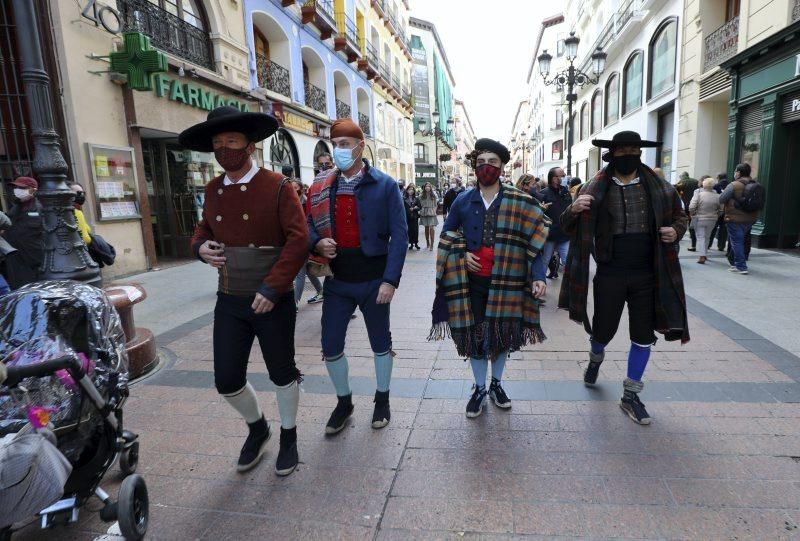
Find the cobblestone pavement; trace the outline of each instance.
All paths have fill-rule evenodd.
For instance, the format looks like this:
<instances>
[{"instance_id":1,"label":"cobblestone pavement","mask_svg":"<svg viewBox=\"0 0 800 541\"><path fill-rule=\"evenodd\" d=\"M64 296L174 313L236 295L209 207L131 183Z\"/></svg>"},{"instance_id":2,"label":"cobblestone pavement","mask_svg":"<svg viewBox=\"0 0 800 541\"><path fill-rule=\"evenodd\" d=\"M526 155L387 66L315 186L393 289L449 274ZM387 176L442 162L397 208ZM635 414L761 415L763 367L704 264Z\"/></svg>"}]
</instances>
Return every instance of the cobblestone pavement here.
<instances>
[{"instance_id":1,"label":"cobblestone pavement","mask_svg":"<svg viewBox=\"0 0 800 541\"><path fill-rule=\"evenodd\" d=\"M696 300L689 302L693 340L685 346L659 341L647 371L643 398L655 420L650 427L635 426L616 405L625 373L626 331L612 341L597 390L584 389L581 380L588 342L581 327L555 308L558 281L552 283L542 320L549 341L512 355L504 375L514 408L504 412L490 405L483 416L472 421L463 416L472 373L450 343L426 341L433 293L433 252L410 252L401 286L392 305L392 329L396 356L392 388L392 423L381 432L369 428L375 372L362 318L351 321L347 345L357 411L345 432L330 439L322 434L335 397L319 355L320 305L301 305L296 332L297 362L305 376L298 423L302 466L288 478L276 478L273 469L278 443L274 439L261 466L242 476L233 467L246 431L243 423L213 389L210 317L205 315L161 335L168 367L133 387L125 422L141 436L140 472L146 477L151 499L150 539L445 539L467 537L501 539L518 537L584 539L797 539L800 532L800 360L786 350ZM47 539L94 539L109 530L94 514L84 512L80 524L48 533ZM275 400L256 346L250 370L268 419L278 426ZM119 480L110 473L105 488L114 495ZM43 538L41 532L28 528L20 539Z\"/></svg>"}]
</instances>

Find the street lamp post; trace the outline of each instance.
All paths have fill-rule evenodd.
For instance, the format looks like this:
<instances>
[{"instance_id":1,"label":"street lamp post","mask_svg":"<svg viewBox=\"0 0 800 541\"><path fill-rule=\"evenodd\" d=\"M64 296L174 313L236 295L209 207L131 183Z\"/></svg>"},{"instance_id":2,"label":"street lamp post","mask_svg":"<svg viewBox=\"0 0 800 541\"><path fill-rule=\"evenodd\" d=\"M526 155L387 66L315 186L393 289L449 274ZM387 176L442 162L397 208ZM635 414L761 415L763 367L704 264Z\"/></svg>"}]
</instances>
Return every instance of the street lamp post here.
<instances>
[{"instance_id":1,"label":"street lamp post","mask_svg":"<svg viewBox=\"0 0 800 541\"><path fill-rule=\"evenodd\" d=\"M573 142L573 118L572 114L573 104L577 99L577 94L573 92L575 86L583 87L588 84L597 84L600 76L604 70L607 54L598 46L591 56L594 77L583 72L573 65L577 57L578 46L580 39L571 31L569 36L564 41L566 58L569 64L566 69L554 75L552 79L548 79L552 57L545 48L542 54L538 56L539 68L540 73L546 85L555 84L560 87L567 87L568 115L567 156L567 174L571 176L571 150Z\"/></svg>"},{"instance_id":2,"label":"street lamp post","mask_svg":"<svg viewBox=\"0 0 800 541\"><path fill-rule=\"evenodd\" d=\"M425 118L418 119L418 126L421 133L425 137L430 136L434 136L435 149L436 179L437 187L441 189L440 168L438 149L438 141L440 137L449 135L452 131L455 122L451 117L446 121L447 129L442 131L439 125L440 114L436 109L431 115L433 125L430 130L426 131L425 129L427 122Z\"/></svg>"},{"instance_id":3,"label":"street lamp post","mask_svg":"<svg viewBox=\"0 0 800 541\"><path fill-rule=\"evenodd\" d=\"M56 131L49 88L50 79L44 67L39 29L34 3L29 0L14 0L14 13L19 31L17 35L22 76L30 117L34 151L32 169L40 184L37 197L42 206L44 257L40 273L40 279L72 279L99 286L101 281L99 267L91 258L77 228L73 204L74 195L67 183L67 164L60 149L59 135Z\"/></svg>"}]
</instances>

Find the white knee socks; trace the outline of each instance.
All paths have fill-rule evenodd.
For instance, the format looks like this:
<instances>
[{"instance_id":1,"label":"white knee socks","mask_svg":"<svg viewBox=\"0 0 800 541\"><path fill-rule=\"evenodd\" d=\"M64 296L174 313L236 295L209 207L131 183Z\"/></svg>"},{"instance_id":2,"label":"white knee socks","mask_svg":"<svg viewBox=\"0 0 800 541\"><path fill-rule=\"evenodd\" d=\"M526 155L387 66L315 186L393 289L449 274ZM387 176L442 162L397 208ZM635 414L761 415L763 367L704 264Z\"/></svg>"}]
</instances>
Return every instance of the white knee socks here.
<instances>
[{"instance_id":1,"label":"white knee socks","mask_svg":"<svg viewBox=\"0 0 800 541\"><path fill-rule=\"evenodd\" d=\"M291 429L295 427L299 401L299 386L297 381L293 381L287 385L276 388L276 396L279 413L281 420L281 427L284 429Z\"/></svg>"},{"instance_id":2,"label":"white knee socks","mask_svg":"<svg viewBox=\"0 0 800 541\"><path fill-rule=\"evenodd\" d=\"M235 410L241 414L245 421L249 424L259 421L262 417L262 412L253 388L248 381L243 388L236 392L226 395L222 395L225 399Z\"/></svg>"}]
</instances>

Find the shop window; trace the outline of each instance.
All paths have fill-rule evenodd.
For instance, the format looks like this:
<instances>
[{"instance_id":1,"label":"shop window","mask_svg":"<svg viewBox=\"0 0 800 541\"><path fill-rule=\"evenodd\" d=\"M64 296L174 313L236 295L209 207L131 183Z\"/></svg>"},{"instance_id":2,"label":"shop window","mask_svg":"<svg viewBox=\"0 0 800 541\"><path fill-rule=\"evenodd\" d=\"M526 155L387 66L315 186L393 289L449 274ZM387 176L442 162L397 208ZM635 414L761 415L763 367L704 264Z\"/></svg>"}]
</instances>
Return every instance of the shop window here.
<instances>
[{"instance_id":1,"label":"shop window","mask_svg":"<svg viewBox=\"0 0 800 541\"><path fill-rule=\"evenodd\" d=\"M674 87L676 70L677 32L677 20L673 18L664 22L656 32L650 44L649 78L648 99L657 96Z\"/></svg>"},{"instance_id":2,"label":"shop window","mask_svg":"<svg viewBox=\"0 0 800 541\"><path fill-rule=\"evenodd\" d=\"M643 68L643 53L640 51L635 51L629 58L625 65L623 73L623 94L622 98L623 108L622 112L623 116L635 110L641 106L642 98Z\"/></svg>"},{"instance_id":3,"label":"shop window","mask_svg":"<svg viewBox=\"0 0 800 541\"><path fill-rule=\"evenodd\" d=\"M556 140L552 145L552 161L558 161L562 159L563 147L563 140Z\"/></svg>"},{"instance_id":4,"label":"shop window","mask_svg":"<svg viewBox=\"0 0 800 541\"><path fill-rule=\"evenodd\" d=\"M425 145L421 143L417 143L414 147L414 151L415 161L422 162L426 162L426 158Z\"/></svg>"},{"instance_id":5,"label":"shop window","mask_svg":"<svg viewBox=\"0 0 800 541\"><path fill-rule=\"evenodd\" d=\"M596 133L602 128L602 93L598 88L593 95L591 103L591 133Z\"/></svg>"},{"instance_id":6,"label":"shop window","mask_svg":"<svg viewBox=\"0 0 800 541\"><path fill-rule=\"evenodd\" d=\"M671 178L671 171L673 170L672 157L672 147L674 135L674 126L675 118L673 105L658 112L657 136L657 140L662 141L662 146L657 148L656 155L656 166L662 168L668 180Z\"/></svg>"},{"instance_id":7,"label":"shop window","mask_svg":"<svg viewBox=\"0 0 800 541\"><path fill-rule=\"evenodd\" d=\"M617 121L619 116L619 76L615 73L610 76L606 84L605 113L605 125L611 124Z\"/></svg>"},{"instance_id":8,"label":"shop window","mask_svg":"<svg viewBox=\"0 0 800 541\"><path fill-rule=\"evenodd\" d=\"M751 167L751 177L757 180L760 157L760 153L761 133L760 128L756 130L744 132L742 135L741 158L740 163L748 163Z\"/></svg>"}]
</instances>

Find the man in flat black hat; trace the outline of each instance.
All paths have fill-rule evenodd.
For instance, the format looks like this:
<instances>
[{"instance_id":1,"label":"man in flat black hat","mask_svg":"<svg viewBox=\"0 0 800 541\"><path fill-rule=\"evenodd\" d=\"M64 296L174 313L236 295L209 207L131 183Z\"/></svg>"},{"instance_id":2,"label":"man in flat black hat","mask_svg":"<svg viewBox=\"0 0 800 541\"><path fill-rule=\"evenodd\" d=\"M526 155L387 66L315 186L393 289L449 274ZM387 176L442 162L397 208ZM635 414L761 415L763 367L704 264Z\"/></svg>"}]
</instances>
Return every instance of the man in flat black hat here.
<instances>
[{"instance_id":1,"label":"man in flat black hat","mask_svg":"<svg viewBox=\"0 0 800 541\"><path fill-rule=\"evenodd\" d=\"M472 419L481 415L488 397L500 408L511 409L511 401L502 386L502 375L509 353L546 339L539 322L539 304L546 291L544 262L540 254L546 239L549 223L540 204L528 194L514 187L501 184L500 179L503 167L511 158L505 145L490 139L483 138L476 141L475 150L467 156L478 180L478 188L460 193L454 200L444 225L438 248L437 269L437 287L430 338L441 339L450 334L460 355L469 358L475 381L472 395L466 406L466 416ZM491 383L487 390L485 379L491 362Z\"/></svg>"},{"instance_id":2,"label":"man in flat black hat","mask_svg":"<svg viewBox=\"0 0 800 541\"><path fill-rule=\"evenodd\" d=\"M215 384L217 391L245 418L249 431L238 460L237 471L248 471L260 461L271 433L260 407L253 388L247 380L247 363L256 335L271 380L275 385L278 408L281 420L280 447L276 463L277 475L290 475L299 462L295 423L298 407L300 374L295 364L294 353L295 308L293 294L293 281L301 266L305 264L309 240L304 214L297 194L283 175L258 167L252 158L256 142L271 136L277 130L277 121L271 116L260 113L244 113L233 107L226 106L210 111L207 121L189 128L179 135L179 142L188 149L213 153L226 173L214 179L206 186L203 213L192 240L193 250L200 259L219 270L219 282L214 317L213 344Z\"/></svg>"},{"instance_id":3,"label":"man in flat black hat","mask_svg":"<svg viewBox=\"0 0 800 541\"><path fill-rule=\"evenodd\" d=\"M577 198L561 215L562 229L571 236L569 256L559 298L559 307L569 310L570 318L583 324L590 337L589 363L584 373L584 383L592 387L596 382L606 347L616 333L623 310L627 303L631 344L628 356L628 366L620 407L638 424L649 424L651 419L638 395L643 389L642 377L656 339L654 332L662 333L666 340L689 341L686 306L677 244L687 229L688 221L675 188L641 162L641 148L660 146L660 142L642 140L638 132L625 131L615 134L612 140L592 140L595 146L609 149L602 157L609 164L581 188ZM590 253L596 259L597 271L593 282L594 312L591 322L587 313Z\"/></svg>"}]
</instances>

